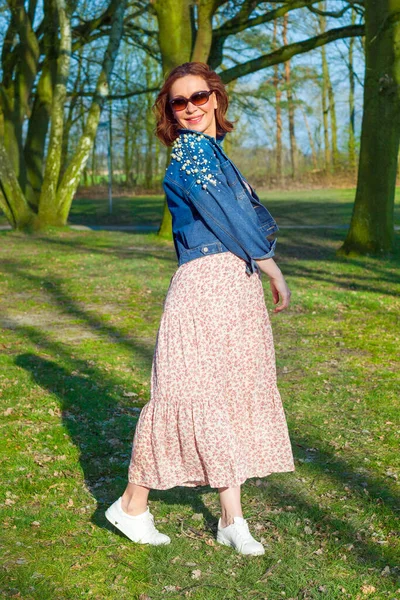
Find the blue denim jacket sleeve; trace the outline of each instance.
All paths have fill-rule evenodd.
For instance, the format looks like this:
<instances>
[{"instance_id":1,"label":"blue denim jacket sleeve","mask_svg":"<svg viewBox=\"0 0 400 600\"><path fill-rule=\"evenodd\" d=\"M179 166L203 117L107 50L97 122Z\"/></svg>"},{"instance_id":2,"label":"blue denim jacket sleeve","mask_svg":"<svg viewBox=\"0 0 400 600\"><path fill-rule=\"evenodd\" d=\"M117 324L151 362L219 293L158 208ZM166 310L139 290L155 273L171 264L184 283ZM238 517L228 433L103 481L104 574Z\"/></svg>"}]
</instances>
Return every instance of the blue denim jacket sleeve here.
<instances>
[{"instance_id":1,"label":"blue denim jacket sleeve","mask_svg":"<svg viewBox=\"0 0 400 600\"><path fill-rule=\"evenodd\" d=\"M163 184L165 191L170 197L177 194L193 204L207 225L226 247L235 254L246 254L249 258L254 260L273 257L277 239L269 241L261 230L254 210L247 198L242 201L249 203L245 209L241 204L220 167L219 162L210 143L202 136L184 137L175 141L171 158L171 164L167 171Z\"/></svg>"}]
</instances>

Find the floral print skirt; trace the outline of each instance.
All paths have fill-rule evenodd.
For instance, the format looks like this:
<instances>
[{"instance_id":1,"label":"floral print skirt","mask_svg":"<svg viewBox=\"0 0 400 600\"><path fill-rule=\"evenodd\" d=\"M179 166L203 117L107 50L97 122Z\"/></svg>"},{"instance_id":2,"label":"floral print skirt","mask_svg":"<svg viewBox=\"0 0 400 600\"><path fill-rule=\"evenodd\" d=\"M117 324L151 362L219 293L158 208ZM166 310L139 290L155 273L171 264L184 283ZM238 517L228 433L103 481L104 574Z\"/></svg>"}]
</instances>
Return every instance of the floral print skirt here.
<instances>
[{"instance_id":1,"label":"floral print skirt","mask_svg":"<svg viewBox=\"0 0 400 600\"><path fill-rule=\"evenodd\" d=\"M277 385L273 338L260 273L247 274L245 261L230 252L205 255L180 265L171 278L156 339L151 372L151 398L142 409L135 431L128 475L129 482L155 489L166 489L178 486L194 487L208 485L214 488L239 485L253 477L263 477L275 472L295 471L294 462L285 415Z\"/></svg>"}]
</instances>

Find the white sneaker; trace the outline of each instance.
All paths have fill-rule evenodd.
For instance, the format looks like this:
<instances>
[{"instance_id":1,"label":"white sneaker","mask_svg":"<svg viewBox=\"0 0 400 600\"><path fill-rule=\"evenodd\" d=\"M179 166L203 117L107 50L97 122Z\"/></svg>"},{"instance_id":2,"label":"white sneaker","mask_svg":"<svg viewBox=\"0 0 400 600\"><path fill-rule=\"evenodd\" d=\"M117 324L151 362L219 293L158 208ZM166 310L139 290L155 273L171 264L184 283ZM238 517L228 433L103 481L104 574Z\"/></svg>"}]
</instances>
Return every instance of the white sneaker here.
<instances>
[{"instance_id":1,"label":"white sneaker","mask_svg":"<svg viewBox=\"0 0 400 600\"><path fill-rule=\"evenodd\" d=\"M148 506L144 513L134 516L130 515L123 511L120 497L106 510L105 515L109 522L127 536L131 541L146 544L156 545L169 544L171 540L169 536L158 531L154 524L154 517L150 512Z\"/></svg>"},{"instance_id":2,"label":"white sneaker","mask_svg":"<svg viewBox=\"0 0 400 600\"><path fill-rule=\"evenodd\" d=\"M247 555L261 555L265 553L264 545L254 539L249 530L246 520L242 517L235 516L234 519L234 523L229 525L226 527L221 527L221 518L218 520L217 541L221 544L233 547L240 553Z\"/></svg>"}]
</instances>

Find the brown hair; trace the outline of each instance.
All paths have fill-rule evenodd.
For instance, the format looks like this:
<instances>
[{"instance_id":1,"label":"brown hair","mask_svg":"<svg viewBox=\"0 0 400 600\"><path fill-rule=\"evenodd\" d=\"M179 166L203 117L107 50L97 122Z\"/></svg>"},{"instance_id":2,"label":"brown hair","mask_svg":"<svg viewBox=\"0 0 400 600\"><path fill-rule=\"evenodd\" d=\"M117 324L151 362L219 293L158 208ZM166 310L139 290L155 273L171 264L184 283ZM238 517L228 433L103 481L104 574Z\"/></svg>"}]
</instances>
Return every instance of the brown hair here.
<instances>
[{"instance_id":1,"label":"brown hair","mask_svg":"<svg viewBox=\"0 0 400 600\"><path fill-rule=\"evenodd\" d=\"M156 123L155 134L165 146L170 146L174 140L178 137L178 130L180 126L173 116L173 112L169 104L169 92L172 85L176 80L187 75L194 75L202 77L209 87L209 89L214 91L217 97L218 106L215 111L217 136L222 136L226 133L232 131L234 127L233 123L227 120L225 116L228 107L229 101L225 86L219 75L212 70L207 64L200 62L186 62L176 67L168 74L152 108L156 118Z\"/></svg>"}]
</instances>

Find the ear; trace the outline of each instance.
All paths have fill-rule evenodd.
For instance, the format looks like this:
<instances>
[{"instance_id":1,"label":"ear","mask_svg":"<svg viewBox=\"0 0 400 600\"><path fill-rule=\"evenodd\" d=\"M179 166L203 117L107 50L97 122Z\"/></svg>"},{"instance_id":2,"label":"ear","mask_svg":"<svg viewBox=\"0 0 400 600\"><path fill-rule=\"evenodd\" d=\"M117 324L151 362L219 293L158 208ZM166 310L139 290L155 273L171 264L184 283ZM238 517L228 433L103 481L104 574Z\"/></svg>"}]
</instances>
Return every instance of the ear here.
<instances>
[{"instance_id":1,"label":"ear","mask_svg":"<svg viewBox=\"0 0 400 600\"><path fill-rule=\"evenodd\" d=\"M215 110L218 106L217 96L215 92L214 91L212 95L213 99L213 103Z\"/></svg>"}]
</instances>

